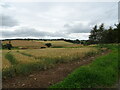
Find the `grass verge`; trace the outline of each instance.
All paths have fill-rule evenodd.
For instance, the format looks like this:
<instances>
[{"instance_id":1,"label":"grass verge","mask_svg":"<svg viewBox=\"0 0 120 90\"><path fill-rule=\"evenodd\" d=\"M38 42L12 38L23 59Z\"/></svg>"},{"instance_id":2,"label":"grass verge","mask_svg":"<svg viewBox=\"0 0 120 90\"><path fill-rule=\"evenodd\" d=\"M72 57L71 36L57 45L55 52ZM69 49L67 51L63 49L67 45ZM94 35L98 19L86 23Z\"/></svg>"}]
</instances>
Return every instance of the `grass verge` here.
<instances>
[{"instance_id":1,"label":"grass verge","mask_svg":"<svg viewBox=\"0 0 120 90\"><path fill-rule=\"evenodd\" d=\"M118 67L118 46L116 45L105 45L102 47L106 47L112 50L112 52L104 56L98 57L94 62L89 65L85 66L83 66L77 69L69 75L62 81L54 85L50 86L50 88L90 88L95 87L93 88L98 87L107 87L113 85L118 79L118 70L119 72Z\"/></svg>"}]
</instances>

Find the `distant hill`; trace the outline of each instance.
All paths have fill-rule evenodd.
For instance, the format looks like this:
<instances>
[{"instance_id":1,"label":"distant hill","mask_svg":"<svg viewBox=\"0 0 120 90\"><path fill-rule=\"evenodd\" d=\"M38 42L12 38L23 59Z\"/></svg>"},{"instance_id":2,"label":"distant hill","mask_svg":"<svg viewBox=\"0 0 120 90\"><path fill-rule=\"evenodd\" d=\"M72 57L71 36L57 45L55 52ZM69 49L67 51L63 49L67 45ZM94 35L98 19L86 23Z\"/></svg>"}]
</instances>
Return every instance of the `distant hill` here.
<instances>
[{"instance_id":1,"label":"distant hill","mask_svg":"<svg viewBox=\"0 0 120 90\"><path fill-rule=\"evenodd\" d=\"M21 47L26 48L34 48L47 47L45 45L39 42L38 42L31 40L27 41L29 40L11 40L11 43L13 47L19 47L23 48ZM8 40L6 41L2 41L2 44L6 44L10 42Z\"/></svg>"},{"instance_id":2,"label":"distant hill","mask_svg":"<svg viewBox=\"0 0 120 90\"><path fill-rule=\"evenodd\" d=\"M49 43L53 44L52 45L51 47L53 48L57 48L70 47L78 47L82 46L79 44L75 44L64 40L4 40L3 39L2 44L6 44L10 42L8 41L11 41L12 46L15 47L21 48L25 48L28 49L26 48L37 49L43 47L48 47L44 44Z\"/></svg>"}]
</instances>

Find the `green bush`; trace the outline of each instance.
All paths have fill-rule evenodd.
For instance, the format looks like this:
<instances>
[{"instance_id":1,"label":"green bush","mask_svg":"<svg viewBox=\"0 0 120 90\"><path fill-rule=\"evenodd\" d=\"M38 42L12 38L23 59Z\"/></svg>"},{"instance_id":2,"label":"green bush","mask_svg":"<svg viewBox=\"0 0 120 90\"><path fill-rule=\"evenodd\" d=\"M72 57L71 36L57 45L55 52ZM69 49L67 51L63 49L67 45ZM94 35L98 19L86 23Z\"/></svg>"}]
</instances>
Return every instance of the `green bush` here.
<instances>
[{"instance_id":1,"label":"green bush","mask_svg":"<svg viewBox=\"0 0 120 90\"><path fill-rule=\"evenodd\" d=\"M45 44L47 47L51 47L53 45L51 43L47 43Z\"/></svg>"}]
</instances>

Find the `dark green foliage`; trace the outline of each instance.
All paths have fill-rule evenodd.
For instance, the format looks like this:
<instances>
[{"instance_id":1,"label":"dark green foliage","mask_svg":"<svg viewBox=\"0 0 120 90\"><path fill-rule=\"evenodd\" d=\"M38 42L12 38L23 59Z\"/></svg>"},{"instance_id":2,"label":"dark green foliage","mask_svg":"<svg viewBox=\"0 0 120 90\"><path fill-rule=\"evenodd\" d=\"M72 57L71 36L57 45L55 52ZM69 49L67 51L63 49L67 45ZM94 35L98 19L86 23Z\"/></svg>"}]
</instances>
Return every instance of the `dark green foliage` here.
<instances>
[{"instance_id":1,"label":"dark green foliage","mask_svg":"<svg viewBox=\"0 0 120 90\"><path fill-rule=\"evenodd\" d=\"M47 43L45 44L47 47L51 47L53 45L51 43Z\"/></svg>"},{"instance_id":2,"label":"dark green foliage","mask_svg":"<svg viewBox=\"0 0 120 90\"><path fill-rule=\"evenodd\" d=\"M80 40L76 39L74 42L74 43L79 44L80 44Z\"/></svg>"},{"instance_id":3,"label":"dark green foliage","mask_svg":"<svg viewBox=\"0 0 120 90\"><path fill-rule=\"evenodd\" d=\"M2 45L2 40L0 40L0 45Z\"/></svg>"},{"instance_id":4,"label":"dark green foliage","mask_svg":"<svg viewBox=\"0 0 120 90\"><path fill-rule=\"evenodd\" d=\"M47 48L45 47L39 47L42 49Z\"/></svg>"},{"instance_id":5,"label":"dark green foliage","mask_svg":"<svg viewBox=\"0 0 120 90\"><path fill-rule=\"evenodd\" d=\"M117 31L120 31L120 23L114 26L117 26L114 28L113 29L110 25L109 29L105 29L104 26L104 24L101 24L98 29L96 24L91 31L91 33L89 37L89 42L93 44L97 43L95 44L99 43L99 44L103 43L101 44L106 43L116 43L120 42L119 38L120 40L120 35L118 35L119 32Z\"/></svg>"},{"instance_id":6,"label":"dark green foliage","mask_svg":"<svg viewBox=\"0 0 120 90\"><path fill-rule=\"evenodd\" d=\"M88 41L84 41L82 44L85 46L90 45L90 42Z\"/></svg>"},{"instance_id":7,"label":"dark green foliage","mask_svg":"<svg viewBox=\"0 0 120 90\"><path fill-rule=\"evenodd\" d=\"M12 44L8 43L10 44L6 44L6 46L10 51L12 47Z\"/></svg>"},{"instance_id":8,"label":"dark green foliage","mask_svg":"<svg viewBox=\"0 0 120 90\"><path fill-rule=\"evenodd\" d=\"M6 44L2 44L2 49L7 49Z\"/></svg>"},{"instance_id":9,"label":"dark green foliage","mask_svg":"<svg viewBox=\"0 0 120 90\"><path fill-rule=\"evenodd\" d=\"M11 50L11 48L13 48L12 44L2 44L2 49L6 49Z\"/></svg>"},{"instance_id":10,"label":"dark green foliage","mask_svg":"<svg viewBox=\"0 0 120 90\"><path fill-rule=\"evenodd\" d=\"M104 56L99 57L91 64L87 66L83 66L79 68L72 73L66 78L63 81L52 86L49 88L85 88L98 87L102 86L100 87L105 87L113 85L117 81L118 77L118 55L117 46L115 45L113 46L109 45L107 46L113 50L111 53L110 53Z\"/></svg>"},{"instance_id":11,"label":"dark green foliage","mask_svg":"<svg viewBox=\"0 0 120 90\"><path fill-rule=\"evenodd\" d=\"M97 29L98 31L97 26L96 24L91 31L90 33L92 34L89 36L89 41L90 39L91 43L97 43L98 42L97 37Z\"/></svg>"}]
</instances>

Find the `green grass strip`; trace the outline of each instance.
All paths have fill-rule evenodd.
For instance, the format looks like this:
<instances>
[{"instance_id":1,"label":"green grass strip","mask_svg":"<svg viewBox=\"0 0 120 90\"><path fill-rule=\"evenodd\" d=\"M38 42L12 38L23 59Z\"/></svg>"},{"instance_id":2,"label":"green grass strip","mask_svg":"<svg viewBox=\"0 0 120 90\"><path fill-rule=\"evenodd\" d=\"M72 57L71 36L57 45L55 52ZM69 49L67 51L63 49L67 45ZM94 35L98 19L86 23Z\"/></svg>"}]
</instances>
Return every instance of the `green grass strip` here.
<instances>
[{"instance_id":1,"label":"green grass strip","mask_svg":"<svg viewBox=\"0 0 120 90\"><path fill-rule=\"evenodd\" d=\"M94 87L92 88L97 87L106 87L111 86L115 83L117 82L118 78L118 52L117 47L113 45L112 46L108 45L110 46L106 46L109 47L112 51L112 52L108 54L97 58L94 62L89 65L85 66L83 66L77 69L69 75L62 81L54 85L50 86L50 88L89 88Z\"/></svg>"},{"instance_id":2,"label":"green grass strip","mask_svg":"<svg viewBox=\"0 0 120 90\"><path fill-rule=\"evenodd\" d=\"M5 54L5 58L10 61L11 64L14 65L18 63L15 57L9 52Z\"/></svg>"}]
</instances>

